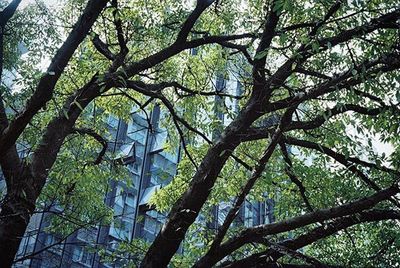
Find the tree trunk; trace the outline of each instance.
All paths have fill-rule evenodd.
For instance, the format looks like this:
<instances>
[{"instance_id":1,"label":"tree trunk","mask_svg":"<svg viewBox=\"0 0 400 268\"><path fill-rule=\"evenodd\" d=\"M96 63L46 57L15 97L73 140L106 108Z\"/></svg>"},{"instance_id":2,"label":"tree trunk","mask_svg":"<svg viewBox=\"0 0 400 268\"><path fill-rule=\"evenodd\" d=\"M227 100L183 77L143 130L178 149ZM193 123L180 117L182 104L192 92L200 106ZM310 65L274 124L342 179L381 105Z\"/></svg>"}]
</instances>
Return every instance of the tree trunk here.
<instances>
[{"instance_id":1,"label":"tree trunk","mask_svg":"<svg viewBox=\"0 0 400 268\"><path fill-rule=\"evenodd\" d=\"M21 241L29 222L31 216L35 209L35 201L37 197L35 193L28 195L30 189L24 188L8 193L7 193L1 205L0 218L0 261L1 267L11 267L12 264L19 247Z\"/></svg>"}]
</instances>

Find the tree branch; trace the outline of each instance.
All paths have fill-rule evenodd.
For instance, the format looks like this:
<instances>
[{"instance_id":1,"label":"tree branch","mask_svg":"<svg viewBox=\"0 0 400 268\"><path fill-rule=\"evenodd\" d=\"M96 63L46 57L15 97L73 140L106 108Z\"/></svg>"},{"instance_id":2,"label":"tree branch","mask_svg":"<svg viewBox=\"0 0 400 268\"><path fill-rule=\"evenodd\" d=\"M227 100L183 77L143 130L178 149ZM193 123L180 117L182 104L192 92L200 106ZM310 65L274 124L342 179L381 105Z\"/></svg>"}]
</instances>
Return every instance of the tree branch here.
<instances>
[{"instance_id":1,"label":"tree branch","mask_svg":"<svg viewBox=\"0 0 400 268\"><path fill-rule=\"evenodd\" d=\"M227 256L245 244L258 241L263 237L292 230L312 224L317 222L321 222L332 219L351 215L373 207L379 203L390 198L400 192L397 183L396 184L384 190L382 190L370 196L338 206L327 209L322 209L309 213L278 222L249 228L243 231L238 235L221 244L221 245L215 253L207 259L203 259L203 263L212 266L226 256Z\"/></svg>"},{"instance_id":2,"label":"tree branch","mask_svg":"<svg viewBox=\"0 0 400 268\"><path fill-rule=\"evenodd\" d=\"M93 37L92 41L96 49L104 56L111 61L115 60L116 56L110 51L107 44L106 44L100 39L98 34L95 34L94 39Z\"/></svg>"},{"instance_id":3,"label":"tree branch","mask_svg":"<svg viewBox=\"0 0 400 268\"><path fill-rule=\"evenodd\" d=\"M326 122L331 118L337 115L350 111L356 112L356 113L365 115L374 116L378 115L388 110L391 110L395 112L400 112L394 107L390 106L386 106L386 105L382 107L376 108L363 107L358 105L352 104L337 104L336 106L323 112L322 114L309 121L295 121L291 123L290 130L296 129L300 129L307 130L318 128Z\"/></svg>"},{"instance_id":4,"label":"tree branch","mask_svg":"<svg viewBox=\"0 0 400 268\"><path fill-rule=\"evenodd\" d=\"M315 143L309 141L301 140L291 137L285 137L284 140L287 144L289 144L306 148L313 149L329 156L349 169L352 173L356 175L370 187L378 192L381 188L375 182L371 180L361 171L352 163L354 163L371 167L388 172L397 175L398 177L399 173L383 167L378 167L377 165L360 160L354 157L349 158L326 147L322 145Z\"/></svg>"},{"instance_id":5,"label":"tree branch","mask_svg":"<svg viewBox=\"0 0 400 268\"><path fill-rule=\"evenodd\" d=\"M126 55L128 52L129 51L126 43L127 43L125 39L121 20L119 15L118 17L118 11L119 13L118 6L118 0L112 0L112 6L114 7L113 14L113 20L117 33L117 37L120 48L120 54L122 54Z\"/></svg>"},{"instance_id":6,"label":"tree branch","mask_svg":"<svg viewBox=\"0 0 400 268\"><path fill-rule=\"evenodd\" d=\"M96 159L93 163L95 165L96 165L100 164L107 150L108 144L108 143L101 135L97 134L94 130L87 128L73 128L73 132L75 132L82 135L89 135L102 145L102 149L99 153L98 157Z\"/></svg>"},{"instance_id":7,"label":"tree branch","mask_svg":"<svg viewBox=\"0 0 400 268\"><path fill-rule=\"evenodd\" d=\"M323 226L314 229L307 233L302 235L297 238L292 240L288 240L278 243L280 245L293 250L297 250L305 246L332 235L340 231L360 223L373 222L385 220L400 220L400 214L398 211L388 210L379 210L375 209L358 213L358 214L341 218L330 222ZM268 250L258 253L252 255L243 259L223 266L224 268L243 267L250 267L254 264L263 262L272 263L276 262L279 258L285 255L273 249L268 249Z\"/></svg>"},{"instance_id":8,"label":"tree branch","mask_svg":"<svg viewBox=\"0 0 400 268\"><path fill-rule=\"evenodd\" d=\"M4 28L8 22L14 14L19 5L21 1L22 0L14 0L6 6L0 13L0 24L1 32L0 34L3 35Z\"/></svg>"},{"instance_id":9,"label":"tree branch","mask_svg":"<svg viewBox=\"0 0 400 268\"><path fill-rule=\"evenodd\" d=\"M10 191L14 185L15 181L22 172L23 166L19 156L15 144L7 150L2 151L4 156L5 157L0 156L0 165L4 176L6 181L7 191ZM6 6L0 13L0 81L2 81L3 66L4 58L4 41L5 27L8 22L14 14L21 1L22 0L14 0ZM3 94L4 93L0 92L0 135L8 127L9 123L8 119L4 105Z\"/></svg>"},{"instance_id":10,"label":"tree branch","mask_svg":"<svg viewBox=\"0 0 400 268\"><path fill-rule=\"evenodd\" d=\"M179 32L176 40L175 43L180 43L186 41L187 38L194 25L197 20L207 7L208 7L215 1L213 0L197 0L196 6L189 16L186 20L181 27L180 32Z\"/></svg>"},{"instance_id":11,"label":"tree branch","mask_svg":"<svg viewBox=\"0 0 400 268\"><path fill-rule=\"evenodd\" d=\"M348 70L338 75L336 75L330 80L316 86L313 89L306 93L297 100L300 102L304 102L308 100L314 99L326 94L343 89L351 88L365 81L359 77L353 77L352 70ZM362 73L363 69L367 71L364 75L365 78L374 78L379 73L384 73L393 71L400 68L400 60L397 53L395 52L382 55L376 59L372 60L368 60L352 68L358 72L356 73ZM293 103L294 96L291 96L272 103L264 108L264 112L271 112L286 108Z\"/></svg>"},{"instance_id":12,"label":"tree branch","mask_svg":"<svg viewBox=\"0 0 400 268\"><path fill-rule=\"evenodd\" d=\"M288 176L293 183L297 186L300 192L300 194L305 204L307 209L312 213L313 209L305 193L306 190L303 184L297 177L293 171L293 165L288 153L286 145L282 140L279 144L284 160L286 163L285 167L285 171Z\"/></svg>"}]
</instances>

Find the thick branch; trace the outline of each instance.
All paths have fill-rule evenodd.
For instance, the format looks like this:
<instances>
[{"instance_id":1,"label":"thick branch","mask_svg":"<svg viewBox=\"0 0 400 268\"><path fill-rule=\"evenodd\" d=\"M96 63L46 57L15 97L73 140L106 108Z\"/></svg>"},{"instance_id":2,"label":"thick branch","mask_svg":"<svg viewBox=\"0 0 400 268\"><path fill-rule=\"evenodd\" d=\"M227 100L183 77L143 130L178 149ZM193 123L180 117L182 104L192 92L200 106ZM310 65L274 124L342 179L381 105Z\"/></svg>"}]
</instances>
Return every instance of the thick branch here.
<instances>
[{"instance_id":1,"label":"thick branch","mask_svg":"<svg viewBox=\"0 0 400 268\"><path fill-rule=\"evenodd\" d=\"M7 191L10 191L15 181L21 173L23 168L22 163L18 155L17 150L15 145L9 147L9 149L4 151L4 157L0 157L0 165L4 176L6 181ZM0 81L2 81L2 77L4 57L4 41L5 27L7 23L14 14L21 0L13 0L9 5L0 12ZM2 92L0 92L0 134L8 127L9 123L6 112L3 99Z\"/></svg>"},{"instance_id":2,"label":"thick branch","mask_svg":"<svg viewBox=\"0 0 400 268\"><path fill-rule=\"evenodd\" d=\"M99 35L96 34L92 40L93 43L96 49L104 56L108 59L112 61L116 59L115 58L116 56L109 50L108 45L103 42L100 38Z\"/></svg>"},{"instance_id":3,"label":"thick branch","mask_svg":"<svg viewBox=\"0 0 400 268\"><path fill-rule=\"evenodd\" d=\"M120 54L124 54L128 53L128 48L126 43L127 43L125 39L121 20L119 15L118 17L118 11L119 13L118 6L118 0L112 0L112 6L114 7L113 16L113 20L117 33L117 37L120 48Z\"/></svg>"},{"instance_id":4,"label":"thick branch","mask_svg":"<svg viewBox=\"0 0 400 268\"><path fill-rule=\"evenodd\" d=\"M267 241L262 244L264 244L270 248L270 250L273 250L283 255L285 255L289 257L303 261L314 266L314 267L325 268L333 268L333 267L337 268L339 267L327 265L322 263L318 260L312 257L306 255L298 251L293 250L278 243L274 243L269 241L265 239Z\"/></svg>"},{"instance_id":5,"label":"thick branch","mask_svg":"<svg viewBox=\"0 0 400 268\"><path fill-rule=\"evenodd\" d=\"M346 216L361 212L364 210L369 209L373 207L380 202L381 202L390 198L400 192L397 184L384 190L378 192L368 197L364 198L339 206L334 207L327 209L316 210L316 211L295 217L282 221L250 228L243 231L238 235L221 244L221 245L214 255L210 256L207 260L203 260L206 267L210 267L242 246L247 243L258 241L264 236L276 234L289 231L315 223Z\"/></svg>"},{"instance_id":6,"label":"thick branch","mask_svg":"<svg viewBox=\"0 0 400 268\"><path fill-rule=\"evenodd\" d=\"M293 71L292 64L298 61L296 57L286 63L265 83L260 83L260 79L254 79L254 92L244 109L240 112L237 118L225 129L220 138L207 153L192 180L187 191L178 200L174 205L163 228L150 248L143 263L149 264L147 266L166 265L163 261L169 260L176 251L186 232L189 226L193 223L205 201L209 195L219 173L228 158L241 141L239 135L268 110L277 106L266 105L268 99L267 88L281 85L283 82ZM333 46L351 39L357 36L369 33L383 26L384 22L400 16L395 12L380 18L384 21L373 20L369 23L341 33L331 38L320 39L320 46L324 49L328 49L328 43ZM148 64L175 54L173 53L181 48L177 46L149 57L146 62L132 67L129 71L142 68ZM299 53L303 60L313 55L312 46L305 46ZM284 108L289 107L297 102L301 103L301 98L297 98L285 103ZM262 77L262 75L256 73L257 77ZM193 44L188 41L187 45Z\"/></svg>"},{"instance_id":7,"label":"thick branch","mask_svg":"<svg viewBox=\"0 0 400 268\"><path fill-rule=\"evenodd\" d=\"M276 34L276 30L279 20L279 16L278 11L274 11L274 7L277 3L277 1L272 1L270 6L271 6L270 10L266 16L266 21L264 26L263 31L260 42L256 50L256 53L254 57L252 73L254 88L255 91L266 90L265 64L266 64L267 51L271 44L273 38Z\"/></svg>"},{"instance_id":8,"label":"thick branch","mask_svg":"<svg viewBox=\"0 0 400 268\"><path fill-rule=\"evenodd\" d=\"M281 242L278 244L292 250L297 250L305 246L334 234L341 230L348 228L357 224L368 222L372 222L386 220L400 220L400 212L389 210L368 210L354 215L341 218L331 222L323 226L318 227L307 233L302 235L295 239ZM269 249L269 250L254 254L248 257L230 264L223 266L227 268L240 267L252 267L253 264L264 262L275 262L285 254L283 254L273 249Z\"/></svg>"},{"instance_id":9,"label":"thick branch","mask_svg":"<svg viewBox=\"0 0 400 268\"><path fill-rule=\"evenodd\" d=\"M310 76L313 76L322 79L332 79L332 77L326 75L316 71L302 68L301 67L297 67L295 71L302 74Z\"/></svg>"},{"instance_id":10,"label":"thick branch","mask_svg":"<svg viewBox=\"0 0 400 268\"><path fill-rule=\"evenodd\" d=\"M208 7L215 1L213 0L197 0L197 3L195 8L191 13L182 26L180 31L177 36L176 43L187 41L186 40L189 34L197 20L207 7Z\"/></svg>"},{"instance_id":11,"label":"thick branch","mask_svg":"<svg viewBox=\"0 0 400 268\"><path fill-rule=\"evenodd\" d=\"M10 19L14 14L21 1L22 0L14 0L4 8L0 13L0 20L1 34L3 34L3 31L5 26Z\"/></svg>"},{"instance_id":12,"label":"thick branch","mask_svg":"<svg viewBox=\"0 0 400 268\"><path fill-rule=\"evenodd\" d=\"M238 212L246 197L254 185L257 180L262 174L265 168L268 161L272 155L279 140L281 136L281 132L278 130L274 135L266 150L264 152L253 172L251 176L246 183L242 189L240 193L236 199L234 205L230 210L225 218L224 222L218 230L218 232L209 250L205 256L206 259L208 255L213 254L218 248L220 244L225 236L231 224L236 217ZM198 263L193 267L202 267L201 258Z\"/></svg>"},{"instance_id":13,"label":"thick branch","mask_svg":"<svg viewBox=\"0 0 400 268\"><path fill-rule=\"evenodd\" d=\"M242 33L244 34L230 35L206 36L206 37L195 39L189 41L179 42L176 41L171 45L137 62L132 63L124 68L124 71L117 73L118 76L128 78L136 74L146 70L183 51L186 49L195 48L201 46L201 45L212 44L225 41L230 41L248 38L255 36L251 33Z\"/></svg>"},{"instance_id":14,"label":"thick branch","mask_svg":"<svg viewBox=\"0 0 400 268\"><path fill-rule=\"evenodd\" d=\"M309 34L311 36L315 36L320 28L324 25L325 22L329 19L337 12L344 1L343 0L339 0L335 2L329 9L322 20L316 23L316 24L312 29Z\"/></svg>"}]
</instances>

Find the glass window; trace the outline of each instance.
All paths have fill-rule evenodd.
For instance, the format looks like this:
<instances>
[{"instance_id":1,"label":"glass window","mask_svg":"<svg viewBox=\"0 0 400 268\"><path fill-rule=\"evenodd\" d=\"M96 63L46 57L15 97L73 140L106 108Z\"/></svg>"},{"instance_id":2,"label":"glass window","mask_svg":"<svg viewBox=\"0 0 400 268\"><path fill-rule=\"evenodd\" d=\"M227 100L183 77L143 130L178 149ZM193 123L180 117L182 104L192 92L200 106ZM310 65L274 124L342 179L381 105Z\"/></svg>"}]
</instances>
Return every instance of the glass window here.
<instances>
[{"instance_id":1,"label":"glass window","mask_svg":"<svg viewBox=\"0 0 400 268\"><path fill-rule=\"evenodd\" d=\"M231 208L231 207L228 202L223 202L218 205L218 225L222 225L225 220L227 215L229 212Z\"/></svg>"},{"instance_id":2,"label":"glass window","mask_svg":"<svg viewBox=\"0 0 400 268\"><path fill-rule=\"evenodd\" d=\"M116 217L114 221L110 227L110 235L111 235L119 239L127 240L126 239L130 240L132 235L133 229L133 223L135 215L136 196L132 193L127 192L122 190L122 188L118 186L117 191L118 195L116 196L114 208L114 214Z\"/></svg>"},{"instance_id":3,"label":"glass window","mask_svg":"<svg viewBox=\"0 0 400 268\"><path fill-rule=\"evenodd\" d=\"M145 142L145 137L146 133L144 129L142 130L138 129L138 130L133 128L133 129L128 127L128 129L127 136L134 141L139 142L137 143L144 144Z\"/></svg>"},{"instance_id":4,"label":"glass window","mask_svg":"<svg viewBox=\"0 0 400 268\"><path fill-rule=\"evenodd\" d=\"M157 235L160 230L162 225L162 221L163 217L162 214L161 214L154 210L149 210L151 211L147 211L144 216L144 227L143 225L144 230L150 233L155 236L156 235Z\"/></svg>"},{"instance_id":5,"label":"glass window","mask_svg":"<svg viewBox=\"0 0 400 268\"><path fill-rule=\"evenodd\" d=\"M110 228L110 235L121 240L130 240L132 232L133 226L133 222L127 218L121 217L117 219L115 219Z\"/></svg>"},{"instance_id":6,"label":"glass window","mask_svg":"<svg viewBox=\"0 0 400 268\"><path fill-rule=\"evenodd\" d=\"M88 265L92 265L91 264L94 256L93 253L88 252L85 250L83 250L83 253L81 263Z\"/></svg>"},{"instance_id":7,"label":"glass window","mask_svg":"<svg viewBox=\"0 0 400 268\"><path fill-rule=\"evenodd\" d=\"M271 199L267 199L264 204L264 223L270 223L274 222L274 201Z\"/></svg>"},{"instance_id":8,"label":"glass window","mask_svg":"<svg viewBox=\"0 0 400 268\"><path fill-rule=\"evenodd\" d=\"M254 226L253 225L253 208L251 203L247 201L245 201L245 212L244 210L245 216L244 223L246 227Z\"/></svg>"},{"instance_id":9,"label":"glass window","mask_svg":"<svg viewBox=\"0 0 400 268\"><path fill-rule=\"evenodd\" d=\"M81 260L82 256L82 247L78 246L76 246L73 248L72 259L75 262L79 262Z\"/></svg>"},{"instance_id":10,"label":"glass window","mask_svg":"<svg viewBox=\"0 0 400 268\"><path fill-rule=\"evenodd\" d=\"M167 131L160 131L155 134L154 134L152 138L151 151L155 151L162 150L167 139Z\"/></svg>"},{"instance_id":11,"label":"glass window","mask_svg":"<svg viewBox=\"0 0 400 268\"><path fill-rule=\"evenodd\" d=\"M243 87L241 83L239 82L241 81L237 81L236 94L235 92L236 96L242 96L243 94ZM240 108L239 105L239 100L237 99L235 99L233 100L234 104L234 109L235 113L238 113Z\"/></svg>"},{"instance_id":12,"label":"glass window","mask_svg":"<svg viewBox=\"0 0 400 268\"><path fill-rule=\"evenodd\" d=\"M28 241L26 249L26 253L32 253L34 250L35 242L36 244L37 235L30 235Z\"/></svg>"},{"instance_id":13,"label":"glass window","mask_svg":"<svg viewBox=\"0 0 400 268\"><path fill-rule=\"evenodd\" d=\"M96 239L96 231L94 229L90 230L84 229L80 229L79 231L78 229L77 237L78 239L84 242L90 243L94 243Z\"/></svg>"},{"instance_id":14,"label":"glass window","mask_svg":"<svg viewBox=\"0 0 400 268\"><path fill-rule=\"evenodd\" d=\"M176 170L176 163L171 161L165 157L166 156L160 153L154 153L156 154L151 154L150 159L149 176L150 174L150 185L157 185L162 184L164 185L168 183L172 178L175 174Z\"/></svg>"},{"instance_id":15,"label":"glass window","mask_svg":"<svg viewBox=\"0 0 400 268\"><path fill-rule=\"evenodd\" d=\"M110 115L107 122L108 124L111 128L115 128L115 130L118 126L118 124L119 120L115 117Z\"/></svg>"},{"instance_id":16,"label":"glass window","mask_svg":"<svg viewBox=\"0 0 400 268\"><path fill-rule=\"evenodd\" d=\"M220 75L218 75L216 79L216 90L219 92L223 92L225 90L226 84L226 80Z\"/></svg>"},{"instance_id":17,"label":"glass window","mask_svg":"<svg viewBox=\"0 0 400 268\"><path fill-rule=\"evenodd\" d=\"M56 238L55 236L51 234L47 234L45 240L45 246L51 246L48 250L59 255L61 255L63 247L63 245L64 244L60 243L60 239Z\"/></svg>"},{"instance_id":18,"label":"glass window","mask_svg":"<svg viewBox=\"0 0 400 268\"><path fill-rule=\"evenodd\" d=\"M260 213L260 203L258 202L256 202L252 204L253 214L253 226L261 224L261 219L262 215Z\"/></svg>"},{"instance_id":19,"label":"glass window","mask_svg":"<svg viewBox=\"0 0 400 268\"><path fill-rule=\"evenodd\" d=\"M129 123L127 129L127 136L134 141L135 141L141 144L145 144L145 139L147 131L148 125L146 120L142 117L139 115L136 114L132 115L132 122Z\"/></svg>"},{"instance_id":20,"label":"glass window","mask_svg":"<svg viewBox=\"0 0 400 268\"><path fill-rule=\"evenodd\" d=\"M197 47L195 48L191 48L190 51L190 55L194 56L198 54L198 48Z\"/></svg>"},{"instance_id":21,"label":"glass window","mask_svg":"<svg viewBox=\"0 0 400 268\"><path fill-rule=\"evenodd\" d=\"M80 246L74 246L72 255L72 259L74 262L78 262L83 264L87 266L90 266L92 262L94 256L93 253L88 252L84 247Z\"/></svg>"},{"instance_id":22,"label":"glass window","mask_svg":"<svg viewBox=\"0 0 400 268\"><path fill-rule=\"evenodd\" d=\"M123 196L123 189L119 186L117 186L116 194L114 204L114 215L117 216L121 215L123 212L124 201Z\"/></svg>"},{"instance_id":23,"label":"glass window","mask_svg":"<svg viewBox=\"0 0 400 268\"><path fill-rule=\"evenodd\" d=\"M243 92L243 86L240 81L237 81L236 94L238 96L242 96Z\"/></svg>"},{"instance_id":24,"label":"glass window","mask_svg":"<svg viewBox=\"0 0 400 268\"><path fill-rule=\"evenodd\" d=\"M29 237L24 236L21 241L20 244L17 254L19 256L24 255L26 250L27 245L29 238Z\"/></svg>"},{"instance_id":25,"label":"glass window","mask_svg":"<svg viewBox=\"0 0 400 268\"><path fill-rule=\"evenodd\" d=\"M133 195L129 193L126 198L125 203L129 206L134 207L135 205L135 199Z\"/></svg>"}]
</instances>

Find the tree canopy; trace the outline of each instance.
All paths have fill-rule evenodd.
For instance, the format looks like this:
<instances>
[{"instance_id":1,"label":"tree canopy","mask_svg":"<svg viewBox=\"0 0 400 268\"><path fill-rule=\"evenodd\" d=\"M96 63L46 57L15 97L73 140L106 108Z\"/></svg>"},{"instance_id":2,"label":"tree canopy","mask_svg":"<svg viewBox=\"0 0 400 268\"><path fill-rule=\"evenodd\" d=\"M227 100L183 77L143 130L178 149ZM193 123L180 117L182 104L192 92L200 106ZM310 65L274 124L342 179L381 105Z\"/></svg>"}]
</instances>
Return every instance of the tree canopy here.
<instances>
[{"instance_id":1,"label":"tree canopy","mask_svg":"<svg viewBox=\"0 0 400 268\"><path fill-rule=\"evenodd\" d=\"M11 266L31 216L39 210L45 210L50 203L64 208L54 223L55 230L66 235L83 226L112 222L112 210L103 203L111 179L131 182L124 166L112 165L113 153L107 146L111 134L105 123L110 114L129 122L132 107L145 114L158 106L163 112L161 124L169 133L164 150L174 150L181 145L183 153L176 175L170 184L156 193L150 200L155 209L168 213L166 221L154 242L148 245L139 240L128 243L119 249L123 255L137 256L129 264L144 267L216 267L400 267L399 199L400 32L400 10L398 1L384 0L311 0L307 1L285 0L203 0L191 1L65 0L58 6L48 6L40 0L21 8L21 0L0 1L0 59L1 65L0 126L0 164L7 188L0 202L0 263ZM232 225L244 200L263 200L267 198L276 200L275 222L252 227ZM222 203L229 204L229 211L216 231L194 222L200 214L206 215L212 207ZM233 75L242 89L240 94L220 91L215 86L216 76L229 80ZM216 109L228 119L223 122L216 114ZM234 99L237 104L235 109L226 104ZM182 242L186 251L176 254ZM29 52L21 56L21 46Z\"/></svg>"}]
</instances>

